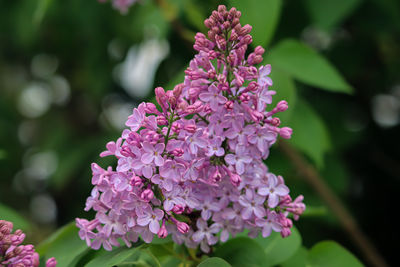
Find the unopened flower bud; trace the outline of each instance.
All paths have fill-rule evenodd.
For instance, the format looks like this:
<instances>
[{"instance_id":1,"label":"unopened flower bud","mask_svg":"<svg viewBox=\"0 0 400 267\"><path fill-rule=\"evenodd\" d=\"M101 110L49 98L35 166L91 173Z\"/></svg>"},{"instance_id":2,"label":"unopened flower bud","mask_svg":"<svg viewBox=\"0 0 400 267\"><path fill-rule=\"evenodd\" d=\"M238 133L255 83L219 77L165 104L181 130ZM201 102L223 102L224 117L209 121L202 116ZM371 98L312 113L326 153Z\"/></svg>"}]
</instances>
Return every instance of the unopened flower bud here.
<instances>
[{"instance_id":1,"label":"unopened flower bud","mask_svg":"<svg viewBox=\"0 0 400 267\"><path fill-rule=\"evenodd\" d=\"M49 258L46 262L46 267L56 267L57 263L56 259L53 257L51 258Z\"/></svg>"},{"instance_id":2,"label":"unopened flower bud","mask_svg":"<svg viewBox=\"0 0 400 267\"><path fill-rule=\"evenodd\" d=\"M282 112L287 110L288 109L288 105L287 101L283 100L279 102L276 107L278 111Z\"/></svg>"},{"instance_id":3,"label":"unopened flower bud","mask_svg":"<svg viewBox=\"0 0 400 267\"><path fill-rule=\"evenodd\" d=\"M185 126L184 125L184 130L186 130L188 132L193 134L193 132L194 134L197 128L195 124L190 124Z\"/></svg>"},{"instance_id":4,"label":"unopened flower bud","mask_svg":"<svg viewBox=\"0 0 400 267\"><path fill-rule=\"evenodd\" d=\"M143 183L141 178L135 175L131 178L130 185L131 183L131 185L136 187L140 187L142 184Z\"/></svg>"},{"instance_id":5,"label":"unopened flower bud","mask_svg":"<svg viewBox=\"0 0 400 267\"><path fill-rule=\"evenodd\" d=\"M157 234L158 237L161 238L166 238L168 234L168 232L165 225L165 221L164 220L160 229Z\"/></svg>"},{"instance_id":6,"label":"unopened flower bud","mask_svg":"<svg viewBox=\"0 0 400 267\"><path fill-rule=\"evenodd\" d=\"M287 127L282 127L281 129L280 127L279 133L282 138L286 139L290 139L293 131L291 128Z\"/></svg>"},{"instance_id":7,"label":"unopened flower bud","mask_svg":"<svg viewBox=\"0 0 400 267\"><path fill-rule=\"evenodd\" d=\"M189 228L188 224L187 224L183 222L177 221L176 224L178 231L182 233L183 234L184 234L188 232L190 228Z\"/></svg>"},{"instance_id":8,"label":"unopened flower bud","mask_svg":"<svg viewBox=\"0 0 400 267\"><path fill-rule=\"evenodd\" d=\"M183 206L179 205L175 205L172 210L174 213L178 214L182 214L184 212L185 208Z\"/></svg>"},{"instance_id":9,"label":"unopened flower bud","mask_svg":"<svg viewBox=\"0 0 400 267\"><path fill-rule=\"evenodd\" d=\"M154 195L153 191L150 189L145 189L141 194L141 199L145 201L145 202L149 202L153 199Z\"/></svg>"},{"instance_id":10,"label":"unopened flower bud","mask_svg":"<svg viewBox=\"0 0 400 267\"><path fill-rule=\"evenodd\" d=\"M157 125L161 125L160 126L164 125L168 125L168 122L166 118L164 117L166 116L161 115L156 117L157 123Z\"/></svg>"},{"instance_id":11,"label":"unopened flower bud","mask_svg":"<svg viewBox=\"0 0 400 267\"><path fill-rule=\"evenodd\" d=\"M233 108L233 101L227 101L224 106L226 106L224 107L228 110L232 110Z\"/></svg>"},{"instance_id":12,"label":"unopened flower bud","mask_svg":"<svg viewBox=\"0 0 400 267\"><path fill-rule=\"evenodd\" d=\"M241 179L239 175L235 173L231 173L230 176L230 181L232 185L236 186L236 187L240 185L241 181Z\"/></svg>"}]
</instances>

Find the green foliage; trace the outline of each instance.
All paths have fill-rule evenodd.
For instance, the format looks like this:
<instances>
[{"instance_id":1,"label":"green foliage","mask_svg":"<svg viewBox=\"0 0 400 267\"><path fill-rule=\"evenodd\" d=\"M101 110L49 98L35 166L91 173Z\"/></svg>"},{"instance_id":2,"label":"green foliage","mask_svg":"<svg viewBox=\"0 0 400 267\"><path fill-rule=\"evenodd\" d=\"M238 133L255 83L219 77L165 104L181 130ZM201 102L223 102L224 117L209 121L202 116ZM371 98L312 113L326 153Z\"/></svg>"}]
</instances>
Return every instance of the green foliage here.
<instances>
[{"instance_id":1,"label":"green foliage","mask_svg":"<svg viewBox=\"0 0 400 267\"><path fill-rule=\"evenodd\" d=\"M235 267L249 267L264 266L266 258L263 248L258 242L250 238L244 237L239 237L230 240L219 247L215 252L215 256L222 258L228 262Z\"/></svg>"},{"instance_id":2,"label":"green foliage","mask_svg":"<svg viewBox=\"0 0 400 267\"><path fill-rule=\"evenodd\" d=\"M301 237L297 229L294 226L292 229L292 233L289 237L283 238L280 233L272 232L270 236L266 238L259 236L255 239L263 248L266 256L266 266L273 266L282 262L283 262L289 258L298 250L301 245L302 241Z\"/></svg>"},{"instance_id":3,"label":"green foliage","mask_svg":"<svg viewBox=\"0 0 400 267\"><path fill-rule=\"evenodd\" d=\"M253 45L256 46L260 45L266 47L264 46L268 45L274 34L280 17L282 2L281 0L265 0L261 1L257 0L240 0L236 1L231 1L231 5L237 8L242 13L241 20L242 25L248 24L252 25Z\"/></svg>"},{"instance_id":4,"label":"green foliage","mask_svg":"<svg viewBox=\"0 0 400 267\"><path fill-rule=\"evenodd\" d=\"M325 30L330 30L336 26L344 20L347 16L353 12L362 1L363 0L305 0L307 10L309 13L314 24L321 28Z\"/></svg>"},{"instance_id":5,"label":"green foliage","mask_svg":"<svg viewBox=\"0 0 400 267\"><path fill-rule=\"evenodd\" d=\"M46 258L55 257L58 263L57 266L61 267L66 266L71 266L71 263L78 257L80 258L85 252L89 251L89 249L84 241L81 240L78 235L78 229L73 221L58 230L47 239L43 242L37 247L37 251L41 256Z\"/></svg>"},{"instance_id":6,"label":"green foliage","mask_svg":"<svg viewBox=\"0 0 400 267\"><path fill-rule=\"evenodd\" d=\"M289 123L293 130L293 134L289 142L308 156L315 162L317 166L322 167L324 162L324 155L331 147L330 137L324 123L320 117L311 107L308 103L303 100L297 102L294 108L293 115Z\"/></svg>"},{"instance_id":7,"label":"green foliage","mask_svg":"<svg viewBox=\"0 0 400 267\"><path fill-rule=\"evenodd\" d=\"M210 258L209 258L199 264L198 267L230 267L231 265L224 260L220 258L216 257L212 257Z\"/></svg>"},{"instance_id":8,"label":"green foliage","mask_svg":"<svg viewBox=\"0 0 400 267\"><path fill-rule=\"evenodd\" d=\"M270 52L267 61L275 67L283 70L292 75L296 79L307 84L329 91L347 93L352 93L352 88L344 79L336 69L321 55L316 52L308 46L294 39L285 39L277 44Z\"/></svg>"},{"instance_id":9,"label":"green foliage","mask_svg":"<svg viewBox=\"0 0 400 267\"><path fill-rule=\"evenodd\" d=\"M30 229L30 223L17 212L14 210L0 203L0 219L9 221L13 223L13 228L14 230L19 229L25 231Z\"/></svg>"},{"instance_id":10,"label":"green foliage","mask_svg":"<svg viewBox=\"0 0 400 267\"><path fill-rule=\"evenodd\" d=\"M305 247L301 246L303 247L299 247L295 254L287 260L285 262L281 263L281 267L305 267L307 259L308 251Z\"/></svg>"},{"instance_id":11,"label":"green foliage","mask_svg":"<svg viewBox=\"0 0 400 267\"><path fill-rule=\"evenodd\" d=\"M289 104L289 109L279 115L280 120L281 120L283 125L288 125L289 120L292 115L294 106L295 107L297 99L297 93L294 81L293 80L290 75L283 71L278 68L272 67L271 76L273 83L272 90L276 91L276 95L273 98L272 106L275 106L278 102L282 100L286 100Z\"/></svg>"},{"instance_id":12,"label":"green foliage","mask_svg":"<svg viewBox=\"0 0 400 267\"><path fill-rule=\"evenodd\" d=\"M338 266L347 267L358 267L363 265L357 258L344 248L340 245L333 241L322 241L311 248L308 254L307 260L308 262L307 266L315 267L319 266L324 267L334 267Z\"/></svg>"}]
</instances>

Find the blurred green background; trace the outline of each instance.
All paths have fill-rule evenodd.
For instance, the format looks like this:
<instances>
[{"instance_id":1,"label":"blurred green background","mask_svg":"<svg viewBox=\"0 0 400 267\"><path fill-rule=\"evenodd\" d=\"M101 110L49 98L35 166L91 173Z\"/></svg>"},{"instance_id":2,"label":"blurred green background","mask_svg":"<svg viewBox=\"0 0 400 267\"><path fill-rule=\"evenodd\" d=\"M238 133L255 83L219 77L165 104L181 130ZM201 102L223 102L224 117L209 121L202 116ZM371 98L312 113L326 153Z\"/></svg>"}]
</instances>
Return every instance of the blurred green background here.
<instances>
[{"instance_id":1,"label":"blurred green background","mask_svg":"<svg viewBox=\"0 0 400 267\"><path fill-rule=\"evenodd\" d=\"M111 159L100 159L98 155L109 140L116 140L124 126L124 122L134 106L143 101L153 99L153 87L162 86L168 89L183 81L183 71L194 54L193 37L196 31L206 31L202 21L220 4L235 6L242 11L242 24L249 23L253 25L254 43L266 47L265 63L271 63L276 96L274 102L285 98L291 107L281 118L283 125L293 127L294 133L291 143L316 169L324 180L345 204L374 244L390 264L396 262L396 242L400 235L394 220L396 197L400 182L400 153L398 144L400 115L400 2L396 0L234 0L228 1L206 0L143 0L131 7L127 15L122 15L111 7L110 3L101 4L96 1L16 0L0 2L0 218L13 218L17 225L28 232L29 240L36 244L60 226L78 217L89 217L83 210L85 201L91 190L90 162L96 162L103 166L116 163ZM266 163L272 171L284 176L294 195L303 194L309 208L304 216L296 224L307 247L322 239L336 240L364 259L322 199L302 178L282 151L275 147Z\"/></svg>"}]
</instances>

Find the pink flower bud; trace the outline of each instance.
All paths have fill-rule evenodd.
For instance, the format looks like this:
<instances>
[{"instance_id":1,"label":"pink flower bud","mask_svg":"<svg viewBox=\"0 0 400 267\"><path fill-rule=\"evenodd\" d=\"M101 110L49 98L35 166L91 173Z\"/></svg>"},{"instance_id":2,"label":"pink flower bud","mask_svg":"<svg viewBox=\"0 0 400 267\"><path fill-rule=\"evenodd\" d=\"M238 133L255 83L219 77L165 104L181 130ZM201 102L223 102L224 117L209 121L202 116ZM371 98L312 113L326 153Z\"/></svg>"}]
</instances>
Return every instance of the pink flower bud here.
<instances>
[{"instance_id":1,"label":"pink flower bud","mask_svg":"<svg viewBox=\"0 0 400 267\"><path fill-rule=\"evenodd\" d=\"M280 232L282 237L284 238L290 235L291 234L291 230L288 228L283 228L281 232Z\"/></svg>"},{"instance_id":2,"label":"pink flower bud","mask_svg":"<svg viewBox=\"0 0 400 267\"><path fill-rule=\"evenodd\" d=\"M158 108L154 105L156 104L150 103L143 103L145 104L144 106L144 110L147 114L148 113L158 114L160 112L156 109Z\"/></svg>"},{"instance_id":3,"label":"pink flower bud","mask_svg":"<svg viewBox=\"0 0 400 267\"><path fill-rule=\"evenodd\" d=\"M57 262L55 258L53 257L51 258L49 258L46 262L46 267L55 267L57 264Z\"/></svg>"},{"instance_id":4,"label":"pink flower bud","mask_svg":"<svg viewBox=\"0 0 400 267\"><path fill-rule=\"evenodd\" d=\"M251 32L252 28L252 26L248 24L247 24L243 26L240 32L240 35L244 36L245 35L249 34Z\"/></svg>"},{"instance_id":5,"label":"pink flower bud","mask_svg":"<svg viewBox=\"0 0 400 267\"><path fill-rule=\"evenodd\" d=\"M179 148L177 148L173 150L172 153L173 155L177 157L181 157L184 153L183 149Z\"/></svg>"},{"instance_id":6,"label":"pink flower bud","mask_svg":"<svg viewBox=\"0 0 400 267\"><path fill-rule=\"evenodd\" d=\"M287 127L282 127L281 129L280 127L279 133L282 138L286 139L290 139L293 131L291 128Z\"/></svg>"},{"instance_id":7,"label":"pink flower bud","mask_svg":"<svg viewBox=\"0 0 400 267\"><path fill-rule=\"evenodd\" d=\"M221 181L222 179L222 175L219 170L218 166L217 166L215 171L214 172L211 177L213 183L217 183Z\"/></svg>"},{"instance_id":8,"label":"pink flower bud","mask_svg":"<svg viewBox=\"0 0 400 267\"><path fill-rule=\"evenodd\" d=\"M164 125L168 125L168 122L166 118L164 117L166 116L160 115L156 117L157 121L157 125L161 125L160 126Z\"/></svg>"},{"instance_id":9,"label":"pink flower bud","mask_svg":"<svg viewBox=\"0 0 400 267\"><path fill-rule=\"evenodd\" d=\"M161 238L166 238L168 236L168 232L165 225L165 221L164 220L160 229L157 234L158 237Z\"/></svg>"},{"instance_id":10,"label":"pink flower bud","mask_svg":"<svg viewBox=\"0 0 400 267\"><path fill-rule=\"evenodd\" d=\"M275 117L276 118L272 118L272 121L271 119L270 124L276 127L278 127L279 126L281 122L280 119Z\"/></svg>"},{"instance_id":11,"label":"pink flower bud","mask_svg":"<svg viewBox=\"0 0 400 267\"><path fill-rule=\"evenodd\" d=\"M149 202L153 199L154 195L153 191L150 189L145 189L141 194L141 199L145 201L145 202Z\"/></svg>"},{"instance_id":12,"label":"pink flower bud","mask_svg":"<svg viewBox=\"0 0 400 267\"><path fill-rule=\"evenodd\" d=\"M184 212L185 208L183 206L179 205L175 205L172 210L174 213L178 214L182 214Z\"/></svg>"},{"instance_id":13,"label":"pink flower bud","mask_svg":"<svg viewBox=\"0 0 400 267\"><path fill-rule=\"evenodd\" d=\"M278 111L282 112L287 110L288 109L288 105L287 101L283 100L279 102L276 107Z\"/></svg>"},{"instance_id":14,"label":"pink flower bud","mask_svg":"<svg viewBox=\"0 0 400 267\"><path fill-rule=\"evenodd\" d=\"M176 223L178 231L182 233L183 234L187 233L188 232L190 228L189 228L188 224L187 224L183 222L177 221Z\"/></svg>"},{"instance_id":15,"label":"pink flower bud","mask_svg":"<svg viewBox=\"0 0 400 267\"><path fill-rule=\"evenodd\" d=\"M262 113L255 110L252 110L250 116L251 114L252 119L256 122L259 122L263 120L264 116Z\"/></svg>"},{"instance_id":16,"label":"pink flower bud","mask_svg":"<svg viewBox=\"0 0 400 267\"><path fill-rule=\"evenodd\" d=\"M250 82L244 91L245 92L254 91L252 92L256 91L259 87L258 83L254 81Z\"/></svg>"},{"instance_id":17,"label":"pink flower bud","mask_svg":"<svg viewBox=\"0 0 400 267\"><path fill-rule=\"evenodd\" d=\"M167 109L168 107L167 99L168 100L166 93L162 87L158 87L154 89L156 90L155 91L156 99L159 104L163 109Z\"/></svg>"},{"instance_id":18,"label":"pink flower bud","mask_svg":"<svg viewBox=\"0 0 400 267\"><path fill-rule=\"evenodd\" d=\"M250 98L249 94L245 93L242 93L239 98L242 102L247 103L250 99Z\"/></svg>"},{"instance_id":19,"label":"pink flower bud","mask_svg":"<svg viewBox=\"0 0 400 267\"><path fill-rule=\"evenodd\" d=\"M224 107L228 110L232 110L233 108L233 101L227 101L224 106L226 106Z\"/></svg>"},{"instance_id":20,"label":"pink flower bud","mask_svg":"<svg viewBox=\"0 0 400 267\"><path fill-rule=\"evenodd\" d=\"M255 53L259 55L263 55L265 53L265 49L261 46L257 46L254 51Z\"/></svg>"},{"instance_id":21,"label":"pink flower bud","mask_svg":"<svg viewBox=\"0 0 400 267\"><path fill-rule=\"evenodd\" d=\"M173 122L172 127L172 131L176 133L179 133L182 128L182 125L181 124L177 122Z\"/></svg>"},{"instance_id":22,"label":"pink flower bud","mask_svg":"<svg viewBox=\"0 0 400 267\"><path fill-rule=\"evenodd\" d=\"M241 181L241 179L239 175L235 173L231 173L230 176L230 181L232 185L236 186L236 187L240 185Z\"/></svg>"},{"instance_id":23,"label":"pink flower bud","mask_svg":"<svg viewBox=\"0 0 400 267\"><path fill-rule=\"evenodd\" d=\"M131 178L130 185L131 183L131 185L136 187L140 187L142 184L143 183L141 178L135 175Z\"/></svg>"},{"instance_id":24,"label":"pink flower bud","mask_svg":"<svg viewBox=\"0 0 400 267\"><path fill-rule=\"evenodd\" d=\"M184 127L184 131L185 130L188 132L193 134L194 133L195 133L197 128L195 124L189 124L191 125L187 125Z\"/></svg>"}]
</instances>

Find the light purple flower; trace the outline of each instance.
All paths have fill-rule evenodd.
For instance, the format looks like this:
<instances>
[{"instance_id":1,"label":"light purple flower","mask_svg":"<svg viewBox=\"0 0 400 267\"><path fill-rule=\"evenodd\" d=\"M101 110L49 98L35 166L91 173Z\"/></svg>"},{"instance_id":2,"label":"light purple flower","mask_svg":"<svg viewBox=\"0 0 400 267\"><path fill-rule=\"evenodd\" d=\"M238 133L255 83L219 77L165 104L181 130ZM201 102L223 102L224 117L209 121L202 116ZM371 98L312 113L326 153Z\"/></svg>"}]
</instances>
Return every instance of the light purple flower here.
<instances>
[{"instance_id":1,"label":"light purple flower","mask_svg":"<svg viewBox=\"0 0 400 267\"><path fill-rule=\"evenodd\" d=\"M212 110L217 111L218 107L218 105L223 104L227 101L227 98L221 95L218 89L215 85L210 85L208 89L208 92L201 93L199 96L199 98L207 103L209 103Z\"/></svg>"},{"instance_id":2,"label":"light purple flower","mask_svg":"<svg viewBox=\"0 0 400 267\"><path fill-rule=\"evenodd\" d=\"M155 210L145 212L137 218L137 224L141 226L149 226L149 230L154 234L157 234L160 229L160 222L164 215L163 211L159 209L153 209Z\"/></svg>"},{"instance_id":3,"label":"light purple flower","mask_svg":"<svg viewBox=\"0 0 400 267\"><path fill-rule=\"evenodd\" d=\"M245 165L246 163L250 163L252 160L252 158L248 155L246 154L245 149L243 146L237 146L236 153L234 154L228 154L225 156L225 160L228 164L233 165L235 165L236 170L239 175L243 174L245 170Z\"/></svg>"},{"instance_id":4,"label":"light purple flower","mask_svg":"<svg viewBox=\"0 0 400 267\"><path fill-rule=\"evenodd\" d=\"M154 161L155 165L158 166L162 166L164 163L164 159L162 156L165 146L163 143L156 144L155 146L151 145L148 141L143 143L143 148L144 152L141 157L141 161L145 164L149 164Z\"/></svg>"},{"instance_id":5,"label":"light purple flower","mask_svg":"<svg viewBox=\"0 0 400 267\"><path fill-rule=\"evenodd\" d=\"M282 226L279 222L279 218L274 210L270 212L268 212L267 217L267 219L261 218L256 218L255 222L257 226L262 227L262 235L264 238L269 236L273 229L275 232L279 232L282 230Z\"/></svg>"},{"instance_id":6,"label":"light purple flower","mask_svg":"<svg viewBox=\"0 0 400 267\"><path fill-rule=\"evenodd\" d=\"M279 184L278 181L277 177L273 174L269 173L271 174L268 174L268 180L266 185L265 186L261 186L258 190L258 194L262 196L268 196L268 206L272 208L276 207L278 205L279 201L279 197L283 197L289 193L289 190L287 186L283 184Z\"/></svg>"}]
</instances>

